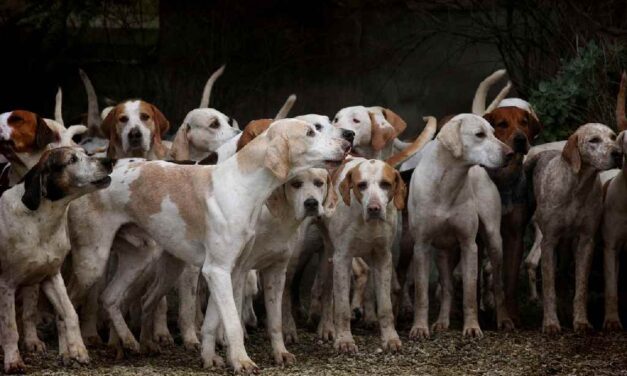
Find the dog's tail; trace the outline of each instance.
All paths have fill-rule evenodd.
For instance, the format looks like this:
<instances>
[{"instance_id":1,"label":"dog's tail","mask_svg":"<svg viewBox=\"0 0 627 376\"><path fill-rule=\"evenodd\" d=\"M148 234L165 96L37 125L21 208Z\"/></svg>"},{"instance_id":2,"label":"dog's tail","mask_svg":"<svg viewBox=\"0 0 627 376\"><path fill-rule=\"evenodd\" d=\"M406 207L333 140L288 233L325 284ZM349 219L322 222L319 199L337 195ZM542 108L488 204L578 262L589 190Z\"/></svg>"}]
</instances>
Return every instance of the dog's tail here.
<instances>
[{"instance_id":1,"label":"dog's tail","mask_svg":"<svg viewBox=\"0 0 627 376\"><path fill-rule=\"evenodd\" d=\"M96 135L101 136L100 126L102 121L100 114L96 93L91 81L85 72L81 69L79 69L79 74L82 81L84 85L87 96L88 105L87 116L87 126L88 130L91 135Z\"/></svg>"},{"instance_id":2,"label":"dog's tail","mask_svg":"<svg viewBox=\"0 0 627 376\"><path fill-rule=\"evenodd\" d=\"M58 90L55 99L54 119L59 123L62 125L64 125L62 114L62 91L61 87L58 87Z\"/></svg>"},{"instance_id":3,"label":"dog's tail","mask_svg":"<svg viewBox=\"0 0 627 376\"><path fill-rule=\"evenodd\" d=\"M216 81L223 73L226 65L223 65L213 73L208 80L204 88L199 108L208 108L212 89L213 86Z\"/></svg>"},{"instance_id":4,"label":"dog's tail","mask_svg":"<svg viewBox=\"0 0 627 376\"><path fill-rule=\"evenodd\" d=\"M286 118L293 106L297 98L296 94L291 94L276 115L274 119L277 120Z\"/></svg>"},{"instance_id":5,"label":"dog's tail","mask_svg":"<svg viewBox=\"0 0 627 376\"><path fill-rule=\"evenodd\" d=\"M421 133L409 146L384 161L393 167L397 167L416 153L428 142L433 139L437 129L437 121L435 117L431 116L428 116L423 118L427 123Z\"/></svg>"},{"instance_id":6,"label":"dog's tail","mask_svg":"<svg viewBox=\"0 0 627 376\"><path fill-rule=\"evenodd\" d=\"M472 106L472 113L481 116L486 112L486 99L489 89L499 80L506 75L506 69L502 69L496 71L482 81L479 85L474 96Z\"/></svg>"},{"instance_id":7,"label":"dog's tail","mask_svg":"<svg viewBox=\"0 0 627 376\"><path fill-rule=\"evenodd\" d=\"M485 113L487 113L492 112L509 93L512 87L512 82L508 81L505 87L504 86L487 108L486 107Z\"/></svg>"},{"instance_id":8,"label":"dog's tail","mask_svg":"<svg viewBox=\"0 0 627 376\"><path fill-rule=\"evenodd\" d=\"M627 130L627 120L625 108L625 103L627 87L627 74L624 70L621 77L621 81L617 97L616 114L616 118L617 124L619 131Z\"/></svg>"}]
</instances>

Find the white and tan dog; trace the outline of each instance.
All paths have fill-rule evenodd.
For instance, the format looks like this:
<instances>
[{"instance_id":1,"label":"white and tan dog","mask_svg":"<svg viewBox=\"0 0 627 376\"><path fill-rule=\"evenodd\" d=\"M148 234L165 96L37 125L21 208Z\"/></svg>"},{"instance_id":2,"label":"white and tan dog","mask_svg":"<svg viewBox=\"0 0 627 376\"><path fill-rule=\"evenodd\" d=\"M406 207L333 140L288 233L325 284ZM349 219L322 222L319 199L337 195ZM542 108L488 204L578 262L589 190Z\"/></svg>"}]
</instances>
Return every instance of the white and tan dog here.
<instances>
[{"instance_id":1,"label":"white and tan dog","mask_svg":"<svg viewBox=\"0 0 627 376\"><path fill-rule=\"evenodd\" d=\"M450 308L452 299L452 287L448 257L450 252L460 247L463 284L464 305L464 336L482 337L477 315L477 277L478 249L475 241L481 222L490 258L495 271L495 279L501 283L500 294L497 290L497 317L498 327L513 327L503 303L502 279L500 272L502 257L502 243L500 233L501 208L497 188L492 184L485 184L484 180L490 181L484 169L470 167L477 165L493 168L500 167L513 155L513 151L494 136L494 131L487 121L476 115L462 114L454 117L443 126L436 139L423 148L422 157L412 176L408 201L410 229L414 238L415 302L414 322L409 338L426 338L430 336L428 321L428 286L431 248L438 248L437 261L443 294L439 317L433 327L435 331L448 329Z\"/></svg>"},{"instance_id":2,"label":"white and tan dog","mask_svg":"<svg viewBox=\"0 0 627 376\"><path fill-rule=\"evenodd\" d=\"M80 265L86 261L82 268L74 268L74 284L79 287L88 287L104 270L115 231L124 223L135 223L150 234L172 257L164 262L167 272L161 272L142 302L142 333L151 333L153 310L156 304L176 280L187 262L201 267L211 293L211 301L218 306L219 317L207 316L203 325L203 360L206 367L215 363L209 356L209 344L215 341L205 332L222 317L229 346L229 363L237 370L249 371L256 368L244 349L242 327L235 304L231 275L235 263L245 246L252 241L256 222L263 204L275 189L297 174L311 168L340 163L351 146L345 141L317 133L312 125L301 121L286 119L274 123L267 132L254 140L232 158L216 166L188 166L159 162L128 162L117 166L112 175L113 181L110 188L86 197L81 203L70 208L70 218L82 224L71 228L74 265ZM150 342L152 338L139 338L143 342Z\"/></svg>"},{"instance_id":3,"label":"white and tan dog","mask_svg":"<svg viewBox=\"0 0 627 376\"><path fill-rule=\"evenodd\" d=\"M43 290L59 316L57 322L59 333L59 351L65 363L73 361L87 363L89 358L81 337L77 314L69 299L60 271L61 266L70 249L67 227L67 208L71 201L83 195L108 186L111 180L108 175L111 171L112 161L90 158L79 148L61 147L44 152L39 163L27 173L23 182L6 191L0 199L0 210L2 221L0 228L0 297L1 303L0 338L4 352L4 369L6 373L24 372L24 365L18 350L18 336L15 314L15 293L21 287L41 283Z\"/></svg>"}]
</instances>

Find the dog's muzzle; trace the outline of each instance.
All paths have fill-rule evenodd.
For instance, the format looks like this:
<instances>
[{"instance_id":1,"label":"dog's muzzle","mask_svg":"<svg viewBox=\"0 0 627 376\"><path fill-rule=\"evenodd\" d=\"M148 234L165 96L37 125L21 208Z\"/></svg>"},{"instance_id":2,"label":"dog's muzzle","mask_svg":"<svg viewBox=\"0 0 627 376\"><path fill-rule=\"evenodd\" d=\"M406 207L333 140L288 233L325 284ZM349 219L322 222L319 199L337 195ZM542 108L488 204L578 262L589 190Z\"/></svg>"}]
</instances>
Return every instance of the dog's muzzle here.
<instances>
[{"instance_id":1,"label":"dog's muzzle","mask_svg":"<svg viewBox=\"0 0 627 376\"><path fill-rule=\"evenodd\" d=\"M352 146L353 145L355 134L355 132L351 130L345 129L342 128L342 138L349 142Z\"/></svg>"},{"instance_id":2,"label":"dog's muzzle","mask_svg":"<svg viewBox=\"0 0 627 376\"><path fill-rule=\"evenodd\" d=\"M141 147L142 145L142 134L139 128L133 128L128 134L128 142L130 146L134 148Z\"/></svg>"},{"instance_id":3,"label":"dog's muzzle","mask_svg":"<svg viewBox=\"0 0 627 376\"><path fill-rule=\"evenodd\" d=\"M319 203L317 199L311 198L309 198L304 201L304 205L305 211L307 216L316 216L319 214L318 211Z\"/></svg>"},{"instance_id":4,"label":"dog's muzzle","mask_svg":"<svg viewBox=\"0 0 627 376\"><path fill-rule=\"evenodd\" d=\"M372 204L374 205L368 205L366 209L367 215L367 219L370 220L378 220L383 219L381 206L377 204Z\"/></svg>"},{"instance_id":5,"label":"dog's muzzle","mask_svg":"<svg viewBox=\"0 0 627 376\"><path fill-rule=\"evenodd\" d=\"M513 148L516 153L527 153L528 149L527 147L528 145L527 139L524 135L519 133L514 136L513 144Z\"/></svg>"}]
</instances>

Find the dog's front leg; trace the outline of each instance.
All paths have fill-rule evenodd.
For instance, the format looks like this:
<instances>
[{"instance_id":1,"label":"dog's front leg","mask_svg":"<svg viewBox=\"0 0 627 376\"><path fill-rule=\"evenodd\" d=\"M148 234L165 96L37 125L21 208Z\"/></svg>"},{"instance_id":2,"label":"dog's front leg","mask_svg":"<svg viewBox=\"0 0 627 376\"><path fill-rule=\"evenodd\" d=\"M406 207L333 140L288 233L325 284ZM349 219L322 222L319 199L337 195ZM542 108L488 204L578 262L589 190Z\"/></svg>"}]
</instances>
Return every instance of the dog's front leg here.
<instances>
[{"instance_id":1,"label":"dog's front leg","mask_svg":"<svg viewBox=\"0 0 627 376\"><path fill-rule=\"evenodd\" d=\"M463 335L470 337L483 337L478 320L477 295L478 263L478 249L474 237L473 237L460 242L461 252L461 261L463 285L463 302L464 320Z\"/></svg>"},{"instance_id":2,"label":"dog's front leg","mask_svg":"<svg viewBox=\"0 0 627 376\"><path fill-rule=\"evenodd\" d=\"M414 245L414 251L413 262L415 283L414 322L409 335L410 339L425 339L430 337L428 322L429 300L428 294L429 284L429 272L431 260L431 248L429 244L418 241Z\"/></svg>"},{"instance_id":3,"label":"dog's front leg","mask_svg":"<svg viewBox=\"0 0 627 376\"><path fill-rule=\"evenodd\" d=\"M341 248L335 248L338 250L333 257L333 290L334 312L334 321L336 333L335 346L336 350L347 353L357 353L357 347L351 333L350 322L350 304L349 299L351 274L352 256L343 253Z\"/></svg>"},{"instance_id":4,"label":"dog's front leg","mask_svg":"<svg viewBox=\"0 0 627 376\"><path fill-rule=\"evenodd\" d=\"M576 332L583 332L592 330L592 327L588 320L587 313L588 281L594 248L594 244L592 237L582 234L579 240L575 258L576 272L576 279L575 294L573 304L573 310L574 314L573 327Z\"/></svg>"},{"instance_id":5,"label":"dog's front leg","mask_svg":"<svg viewBox=\"0 0 627 376\"><path fill-rule=\"evenodd\" d=\"M22 287L21 291L22 301L22 314L23 342L24 347L27 352L42 353L46 351L46 346L44 342L39 339L37 331L37 325L39 317L37 309L39 293L39 284Z\"/></svg>"},{"instance_id":6,"label":"dog's front leg","mask_svg":"<svg viewBox=\"0 0 627 376\"><path fill-rule=\"evenodd\" d=\"M282 332L282 322L281 301L285 284L285 278L288 260L276 263L260 272L263 285L264 299L267 315L267 327L273 349L275 362L279 365L292 365L295 361L295 356L286 349Z\"/></svg>"},{"instance_id":7,"label":"dog's front leg","mask_svg":"<svg viewBox=\"0 0 627 376\"><path fill-rule=\"evenodd\" d=\"M375 251L372 258L374 267L373 272L377 306L377 313L381 332L383 349L388 351L395 352L400 351L402 344L394 325L394 316L391 298L392 278L393 261L390 246L377 252Z\"/></svg>"},{"instance_id":8,"label":"dog's front leg","mask_svg":"<svg viewBox=\"0 0 627 376\"><path fill-rule=\"evenodd\" d=\"M224 362L223 358L215 353L216 336L218 327L220 324L220 317L216 301L213 298L213 293L209 298L209 299L205 314L205 318L202 325L201 332L201 356L204 368L222 367L224 366Z\"/></svg>"},{"instance_id":9,"label":"dog's front leg","mask_svg":"<svg viewBox=\"0 0 627 376\"><path fill-rule=\"evenodd\" d=\"M456 250L438 250L436 257L436 263L439 274L439 279L441 290L440 308L437 320L432 326L431 330L434 332L449 330L450 320L450 313L453 297L452 270L455 266L451 267L449 259L453 257L449 253Z\"/></svg>"},{"instance_id":10,"label":"dog's front leg","mask_svg":"<svg viewBox=\"0 0 627 376\"><path fill-rule=\"evenodd\" d=\"M556 311L555 274L555 247L557 244L557 240L545 233L541 243L542 256L541 257L542 279L543 305L543 332L551 334L559 333L561 329L558 317Z\"/></svg>"},{"instance_id":11,"label":"dog's front leg","mask_svg":"<svg viewBox=\"0 0 627 376\"><path fill-rule=\"evenodd\" d=\"M13 373L23 373L25 370L25 365L20 355L18 348L18 343L19 337L16 320L15 305L15 289L4 281L0 281L0 308L0 334L1 344L4 351L4 371L6 374Z\"/></svg>"},{"instance_id":12,"label":"dog's front leg","mask_svg":"<svg viewBox=\"0 0 627 376\"><path fill-rule=\"evenodd\" d=\"M65 365L74 361L81 364L87 364L89 361L89 356L81 335L78 316L70 300L63 280L60 273L58 273L43 282L41 286L44 292L57 313L57 322L63 324L58 326L61 330L65 329L66 342L66 349L63 349L60 343L60 354Z\"/></svg>"}]
</instances>

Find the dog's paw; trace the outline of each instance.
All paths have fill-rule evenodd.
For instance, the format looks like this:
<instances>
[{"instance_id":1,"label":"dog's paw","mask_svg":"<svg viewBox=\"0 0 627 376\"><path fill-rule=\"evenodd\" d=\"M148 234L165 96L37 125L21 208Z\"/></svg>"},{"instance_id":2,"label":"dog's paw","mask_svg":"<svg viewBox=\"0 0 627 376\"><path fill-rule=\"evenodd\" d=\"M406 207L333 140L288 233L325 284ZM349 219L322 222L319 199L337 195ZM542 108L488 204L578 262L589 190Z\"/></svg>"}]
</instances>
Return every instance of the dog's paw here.
<instances>
[{"instance_id":1,"label":"dog's paw","mask_svg":"<svg viewBox=\"0 0 627 376\"><path fill-rule=\"evenodd\" d=\"M19 353L18 353L9 361L5 360L4 365L4 373L7 374L21 374L25 373L26 369L26 367Z\"/></svg>"},{"instance_id":2,"label":"dog's paw","mask_svg":"<svg viewBox=\"0 0 627 376\"><path fill-rule=\"evenodd\" d=\"M62 362L65 366L69 366L75 364L84 365L89 364L90 360L87 350L84 345L80 344L68 344L67 351L60 354L61 356Z\"/></svg>"},{"instance_id":3,"label":"dog's paw","mask_svg":"<svg viewBox=\"0 0 627 376\"><path fill-rule=\"evenodd\" d=\"M391 338L387 340L384 340L383 345L383 350L388 351L393 353L400 352L402 345L401 339L397 337L395 338Z\"/></svg>"},{"instance_id":4,"label":"dog's paw","mask_svg":"<svg viewBox=\"0 0 627 376\"><path fill-rule=\"evenodd\" d=\"M155 332L154 334L154 338L155 342L162 346L167 347L171 346L174 344L174 340L172 336L169 331L165 331L161 332Z\"/></svg>"},{"instance_id":5,"label":"dog's paw","mask_svg":"<svg viewBox=\"0 0 627 376\"><path fill-rule=\"evenodd\" d=\"M332 341L335 337L335 328L332 322L322 321L321 320L318 326L318 337L324 341Z\"/></svg>"},{"instance_id":6,"label":"dog's paw","mask_svg":"<svg viewBox=\"0 0 627 376\"><path fill-rule=\"evenodd\" d=\"M184 348L188 351L198 351L200 348L200 343L198 339L196 338L192 339L185 339L183 340L183 344Z\"/></svg>"},{"instance_id":7,"label":"dog's paw","mask_svg":"<svg viewBox=\"0 0 627 376\"><path fill-rule=\"evenodd\" d=\"M275 363L280 366L284 365L289 366L293 365L295 363L296 359L294 355L292 353L285 351L286 352L282 352L276 353L274 355Z\"/></svg>"},{"instance_id":8,"label":"dog's paw","mask_svg":"<svg viewBox=\"0 0 627 376\"><path fill-rule=\"evenodd\" d=\"M235 373L240 374L256 374L259 372L259 368L252 360L247 358L247 359L238 360L233 362L233 366Z\"/></svg>"},{"instance_id":9,"label":"dog's paw","mask_svg":"<svg viewBox=\"0 0 627 376\"><path fill-rule=\"evenodd\" d=\"M138 341L132 336L127 336L129 337L124 337L120 339L124 352L126 352L130 354L139 354L140 352L140 345Z\"/></svg>"},{"instance_id":10,"label":"dog's paw","mask_svg":"<svg viewBox=\"0 0 627 376\"><path fill-rule=\"evenodd\" d=\"M432 325L431 330L433 332L440 332L447 331L449 328L449 322L447 321L442 321L438 320Z\"/></svg>"},{"instance_id":11,"label":"dog's paw","mask_svg":"<svg viewBox=\"0 0 627 376\"><path fill-rule=\"evenodd\" d=\"M224 359L221 356L213 354L215 355L209 356L205 359L203 356L203 368L223 368L225 365Z\"/></svg>"},{"instance_id":12,"label":"dog's paw","mask_svg":"<svg viewBox=\"0 0 627 376\"><path fill-rule=\"evenodd\" d=\"M554 321L546 322L546 320L543 324L543 328L542 329L543 333L551 335L558 334L561 332L561 327L559 323L557 322L552 322Z\"/></svg>"},{"instance_id":13,"label":"dog's paw","mask_svg":"<svg viewBox=\"0 0 627 376\"><path fill-rule=\"evenodd\" d=\"M464 337L475 338L482 338L483 334L479 326L479 325L474 324L472 325L465 325L463 329L463 335Z\"/></svg>"},{"instance_id":14,"label":"dog's paw","mask_svg":"<svg viewBox=\"0 0 627 376\"><path fill-rule=\"evenodd\" d=\"M515 329L515 327L514 322L509 318L505 318L507 319L500 320L500 321L498 324L498 329L504 331L511 331Z\"/></svg>"},{"instance_id":15,"label":"dog's paw","mask_svg":"<svg viewBox=\"0 0 627 376\"><path fill-rule=\"evenodd\" d=\"M583 334L588 333L593 331L593 327L592 326L587 320L582 320L584 321L575 321L573 324L573 328L576 333L581 333Z\"/></svg>"},{"instance_id":16,"label":"dog's paw","mask_svg":"<svg viewBox=\"0 0 627 376\"><path fill-rule=\"evenodd\" d=\"M297 331L291 328L289 329L284 330L283 334L284 338L284 343L287 344L293 344L298 342L298 338Z\"/></svg>"},{"instance_id":17,"label":"dog's paw","mask_svg":"<svg viewBox=\"0 0 627 376\"><path fill-rule=\"evenodd\" d=\"M150 340L146 340L141 342L140 347L140 352L144 354L155 355L161 354L162 351L160 345L155 342Z\"/></svg>"},{"instance_id":18,"label":"dog's paw","mask_svg":"<svg viewBox=\"0 0 627 376\"><path fill-rule=\"evenodd\" d=\"M45 353L46 351L46 347L45 343L35 336L34 338L25 338L23 342L23 346L25 351L31 353Z\"/></svg>"},{"instance_id":19,"label":"dog's paw","mask_svg":"<svg viewBox=\"0 0 627 376\"><path fill-rule=\"evenodd\" d=\"M334 346L337 351L342 353L346 353L353 354L357 353L357 347L353 339L338 339L337 341L336 339Z\"/></svg>"},{"instance_id":20,"label":"dog's paw","mask_svg":"<svg viewBox=\"0 0 627 376\"><path fill-rule=\"evenodd\" d=\"M603 329L606 331L621 331L623 328L621 323L619 319L617 318L605 318L603 325Z\"/></svg>"},{"instance_id":21,"label":"dog's paw","mask_svg":"<svg viewBox=\"0 0 627 376\"><path fill-rule=\"evenodd\" d=\"M412 340L428 339L430 336L429 330L427 326L424 326L414 325L411 329L409 334L409 338Z\"/></svg>"}]
</instances>

